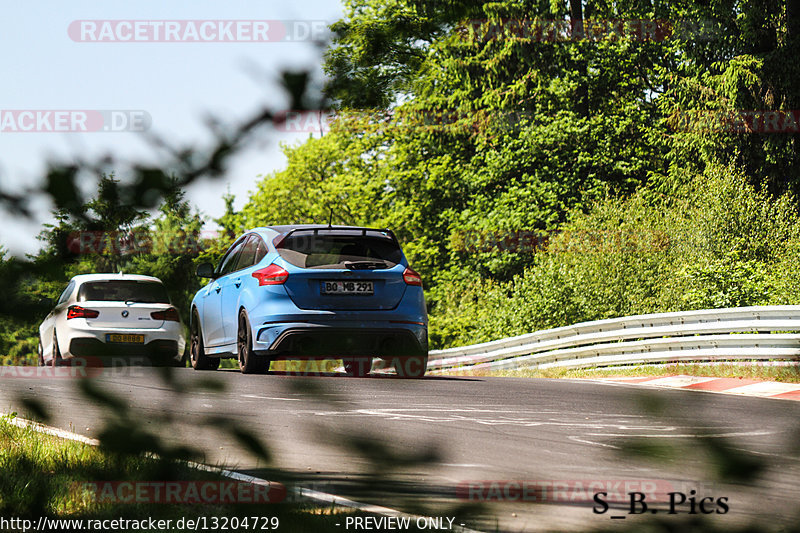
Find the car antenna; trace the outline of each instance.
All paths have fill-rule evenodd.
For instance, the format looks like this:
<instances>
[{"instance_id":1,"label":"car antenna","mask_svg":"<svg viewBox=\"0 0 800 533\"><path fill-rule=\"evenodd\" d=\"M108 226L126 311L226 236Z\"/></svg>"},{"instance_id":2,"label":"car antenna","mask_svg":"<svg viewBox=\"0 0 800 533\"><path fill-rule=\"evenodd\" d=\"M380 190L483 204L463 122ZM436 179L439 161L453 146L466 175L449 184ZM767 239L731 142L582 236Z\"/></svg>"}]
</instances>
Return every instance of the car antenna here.
<instances>
[{"instance_id":1,"label":"car antenna","mask_svg":"<svg viewBox=\"0 0 800 533\"><path fill-rule=\"evenodd\" d=\"M333 207L330 207L329 218L328 228L332 228L332 227Z\"/></svg>"}]
</instances>

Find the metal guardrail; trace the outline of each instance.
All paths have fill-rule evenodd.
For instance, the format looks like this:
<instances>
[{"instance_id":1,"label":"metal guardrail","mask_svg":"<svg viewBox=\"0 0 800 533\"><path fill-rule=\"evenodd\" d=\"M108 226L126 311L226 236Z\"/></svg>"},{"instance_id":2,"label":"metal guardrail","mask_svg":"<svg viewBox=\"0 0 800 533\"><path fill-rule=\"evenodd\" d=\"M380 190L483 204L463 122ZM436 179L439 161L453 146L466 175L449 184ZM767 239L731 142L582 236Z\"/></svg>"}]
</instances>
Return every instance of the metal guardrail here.
<instances>
[{"instance_id":1,"label":"metal guardrail","mask_svg":"<svg viewBox=\"0 0 800 533\"><path fill-rule=\"evenodd\" d=\"M679 361L777 359L800 360L800 334L787 332L800 332L800 306L761 306L639 315L587 322L479 344L429 352L428 371L447 371L466 367L478 369L508 369L534 367L583 367Z\"/></svg>"}]
</instances>

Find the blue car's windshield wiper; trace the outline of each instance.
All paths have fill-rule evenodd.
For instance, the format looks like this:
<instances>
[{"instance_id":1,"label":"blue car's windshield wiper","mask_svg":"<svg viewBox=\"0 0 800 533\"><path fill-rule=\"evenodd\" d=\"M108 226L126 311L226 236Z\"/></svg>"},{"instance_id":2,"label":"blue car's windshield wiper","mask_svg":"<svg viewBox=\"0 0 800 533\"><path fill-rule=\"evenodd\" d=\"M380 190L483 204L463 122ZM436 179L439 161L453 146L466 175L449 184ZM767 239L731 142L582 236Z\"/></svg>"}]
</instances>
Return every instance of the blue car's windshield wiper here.
<instances>
[{"instance_id":1,"label":"blue car's windshield wiper","mask_svg":"<svg viewBox=\"0 0 800 533\"><path fill-rule=\"evenodd\" d=\"M357 270L378 269L387 268L388 266L385 261L345 261L344 264L345 267L350 270Z\"/></svg>"}]
</instances>

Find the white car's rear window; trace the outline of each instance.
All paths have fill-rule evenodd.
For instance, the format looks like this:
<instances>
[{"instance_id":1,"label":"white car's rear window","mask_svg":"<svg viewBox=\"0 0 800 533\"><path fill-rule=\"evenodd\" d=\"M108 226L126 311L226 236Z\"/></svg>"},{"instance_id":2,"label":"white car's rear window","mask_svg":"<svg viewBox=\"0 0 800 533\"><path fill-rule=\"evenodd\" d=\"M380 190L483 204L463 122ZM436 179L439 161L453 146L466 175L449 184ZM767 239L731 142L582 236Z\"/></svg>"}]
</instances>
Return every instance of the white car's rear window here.
<instances>
[{"instance_id":1,"label":"white car's rear window","mask_svg":"<svg viewBox=\"0 0 800 533\"><path fill-rule=\"evenodd\" d=\"M80 287L77 298L78 302L91 301L115 301L124 302L131 301L143 303L170 303L167 291L161 283L150 281L120 280L111 280L107 281L95 281L83 283Z\"/></svg>"}]
</instances>

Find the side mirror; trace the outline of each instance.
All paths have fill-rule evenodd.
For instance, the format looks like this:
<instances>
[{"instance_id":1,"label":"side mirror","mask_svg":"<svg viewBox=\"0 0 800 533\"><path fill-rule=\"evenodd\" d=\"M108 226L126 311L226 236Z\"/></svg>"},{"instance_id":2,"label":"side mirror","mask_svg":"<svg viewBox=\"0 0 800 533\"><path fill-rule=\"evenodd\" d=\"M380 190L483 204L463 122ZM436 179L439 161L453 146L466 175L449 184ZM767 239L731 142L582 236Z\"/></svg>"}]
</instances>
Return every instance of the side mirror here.
<instances>
[{"instance_id":1,"label":"side mirror","mask_svg":"<svg viewBox=\"0 0 800 533\"><path fill-rule=\"evenodd\" d=\"M217 277L214 271L214 267L208 261L203 263L199 264L196 270L196 275L202 278L209 278L213 279Z\"/></svg>"}]
</instances>

